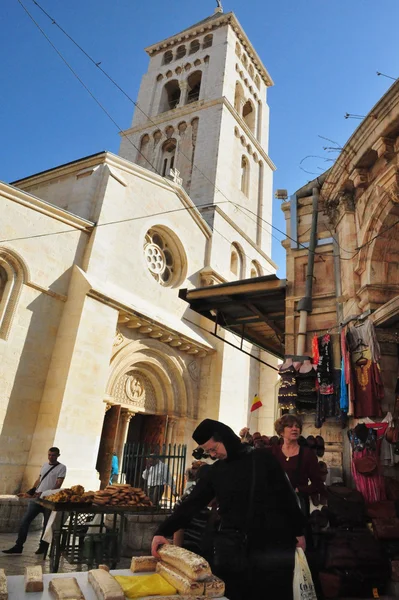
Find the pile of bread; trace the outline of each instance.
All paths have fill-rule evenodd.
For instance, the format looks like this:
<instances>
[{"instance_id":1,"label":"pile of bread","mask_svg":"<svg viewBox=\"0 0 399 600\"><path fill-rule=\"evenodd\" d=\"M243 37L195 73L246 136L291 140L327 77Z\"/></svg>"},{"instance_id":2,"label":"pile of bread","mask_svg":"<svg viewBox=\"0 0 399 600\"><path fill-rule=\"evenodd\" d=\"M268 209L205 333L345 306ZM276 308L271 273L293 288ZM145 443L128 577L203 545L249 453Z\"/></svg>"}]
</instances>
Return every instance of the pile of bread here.
<instances>
[{"instance_id":1,"label":"pile of bread","mask_svg":"<svg viewBox=\"0 0 399 600\"><path fill-rule=\"evenodd\" d=\"M94 498L95 492L91 491L86 492L83 486L79 485L75 485L70 488L63 489L55 493L44 498L47 502L48 501L56 503L58 502L65 503L92 503Z\"/></svg>"},{"instance_id":2,"label":"pile of bread","mask_svg":"<svg viewBox=\"0 0 399 600\"><path fill-rule=\"evenodd\" d=\"M214 598L223 597L225 590L225 586L223 581L212 574L210 566L206 560L200 556L183 548L169 544L161 547L158 551L161 558L160 561L153 557L133 557L131 564L131 571L136 572L156 572L159 574L178 591L179 596L166 597L162 598L177 598L181 600L185 597L194 598Z\"/></svg>"},{"instance_id":3,"label":"pile of bread","mask_svg":"<svg viewBox=\"0 0 399 600\"><path fill-rule=\"evenodd\" d=\"M136 488L126 484L113 484L107 486L104 490L100 490L94 493L93 502L99 505L124 506L136 506L141 507L152 506L152 503L141 488Z\"/></svg>"},{"instance_id":4,"label":"pile of bread","mask_svg":"<svg viewBox=\"0 0 399 600\"><path fill-rule=\"evenodd\" d=\"M168 596L152 596L150 600L204 600L204 598L219 598L223 596L225 589L224 582L212 574L209 564L205 559L185 549L171 545L164 545L159 549L160 561L152 557L133 557L130 570L136 573L146 573L155 572L162 576L169 584L177 590L178 595ZM109 572L109 568L105 565L101 565L98 569L88 571L88 580L99 600L125 600L125 596L122 588L118 582ZM76 578L63 576L51 579L49 583L49 590L56 600L84 600L84 596ZM25 592L42 592L44 588L42 566L37 565L25 567ZM0 600L8 600L7 581L4 570L0 568Z\"/></svg>"}]
</instances>

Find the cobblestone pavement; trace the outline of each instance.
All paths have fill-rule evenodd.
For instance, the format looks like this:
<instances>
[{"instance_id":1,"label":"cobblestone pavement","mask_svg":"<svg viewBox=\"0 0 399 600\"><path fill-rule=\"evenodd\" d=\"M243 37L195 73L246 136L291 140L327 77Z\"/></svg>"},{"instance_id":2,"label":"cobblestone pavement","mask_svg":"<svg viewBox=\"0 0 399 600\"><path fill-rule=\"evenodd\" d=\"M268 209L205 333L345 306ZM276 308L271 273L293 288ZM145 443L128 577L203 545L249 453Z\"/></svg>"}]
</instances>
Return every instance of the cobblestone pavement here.
<instances>
[{"instance_id":1,"label":"cobblestone pavement","mask_svg":"<svg viewBox=\"0 0 399 600\"><path fill-rule=\"evenodd\" d=\"M3 554L1 550L7 549L15 545L16 533L0 533L0 568L5 569L7 575L23 575L25 567L38 564L42 565L44 573L50 573L50 562L48 556L44 561L42 555L35 555L35 552L39 545L41 531L29 533L22 555L11 555ZM62 558L61 559L58 573L59 572L86 571L87 565L72 565ZM119 569L129 568L131 559L122 557L118 565Z\"/></svg>"}]
</instances>

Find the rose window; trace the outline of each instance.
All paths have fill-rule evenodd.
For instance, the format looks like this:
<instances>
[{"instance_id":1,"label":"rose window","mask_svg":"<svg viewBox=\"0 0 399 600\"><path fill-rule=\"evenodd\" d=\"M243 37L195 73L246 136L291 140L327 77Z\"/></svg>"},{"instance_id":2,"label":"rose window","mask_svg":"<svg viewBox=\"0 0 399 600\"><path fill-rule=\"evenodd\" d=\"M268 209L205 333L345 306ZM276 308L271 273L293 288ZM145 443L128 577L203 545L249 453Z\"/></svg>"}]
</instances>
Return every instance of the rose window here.
<instances>
[{"instance_id":1,"label":"rose window","mask_svg":"<svg viewBox=\"0 0 399 600\"><path fill-rule=\"evenodd\" d=\"M169 285L173 282L175 267L175 262L173 252L171 245L166 238L156 231L151 229L147 233L145 237L144 252L146 262L148 269L154 278L162 285Z\"/></svg>"}]
</instances>

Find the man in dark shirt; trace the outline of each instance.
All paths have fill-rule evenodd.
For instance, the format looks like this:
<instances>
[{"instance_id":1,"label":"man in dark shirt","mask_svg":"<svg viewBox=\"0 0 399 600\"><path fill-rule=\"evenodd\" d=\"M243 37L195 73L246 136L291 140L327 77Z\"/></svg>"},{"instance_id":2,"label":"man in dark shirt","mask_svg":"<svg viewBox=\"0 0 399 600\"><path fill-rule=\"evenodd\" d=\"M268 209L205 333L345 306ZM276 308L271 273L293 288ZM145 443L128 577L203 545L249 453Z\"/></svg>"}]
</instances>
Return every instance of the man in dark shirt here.
<instances>
[{"instance_id":1,"label":"man in dark shirt","mask_svg":"<svg viewBox=\"0 0 399 600\"><path fill-rule=\"evenodd\" d=\"M206 419L194 431L193 438L209 455L217 461L197 484L190 495L158 529L152 543L152 554L157 557L157 548L162 544L169 543L166 537L172 536L174 532L187 526L194 514L216 497L219 506L220 530L233 537L238 531L246 535L249 559L249 565L244 572L238 573L225 566L223 572L216 573L226 582L226 596L231 600L251 600L259 597L260 590L270 597L278 597L283 600L291 600L295 546L305 547L304 532L304 518L298 505L294 491L276 459L266 450L254 450L240 441L231 428L217 421ZM252 514L247 514L250 503Z\"/></svg>"}]
</instances>

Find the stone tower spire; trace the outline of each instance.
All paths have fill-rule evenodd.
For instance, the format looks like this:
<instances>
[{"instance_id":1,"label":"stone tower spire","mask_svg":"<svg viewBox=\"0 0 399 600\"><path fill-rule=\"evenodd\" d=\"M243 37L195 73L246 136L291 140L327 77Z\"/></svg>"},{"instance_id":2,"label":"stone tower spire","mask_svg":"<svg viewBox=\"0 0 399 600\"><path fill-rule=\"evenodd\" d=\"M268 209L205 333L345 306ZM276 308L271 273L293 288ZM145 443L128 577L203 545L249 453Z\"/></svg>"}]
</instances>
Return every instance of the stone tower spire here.
<instances>
[{"instance_id":1,"label":"stone tower spire","mask_svg":"<svg viewBox=\"0 0 399 600\"><path fill-rule=\"evenodd\" d=\"M256 217L271 219L273 164L268 157L269 111L266 99L267 89L273 82L234 14L224 12L219 1L214 14L171 37L146 48L150 61L148 70L142 79L138 100L139 109L135 111L131 128L125 131L119 152L122 156L165 177L176 176L175 168L179 171L183 187L198 206L224 202L223 211L255 242L267 252L270 248L270 234L265 232ZM252 220L237 210L233 203L243 205L253 213ZM205 217L212 226L212 218L208 212Z\"/></svg>"}]
</instances>

